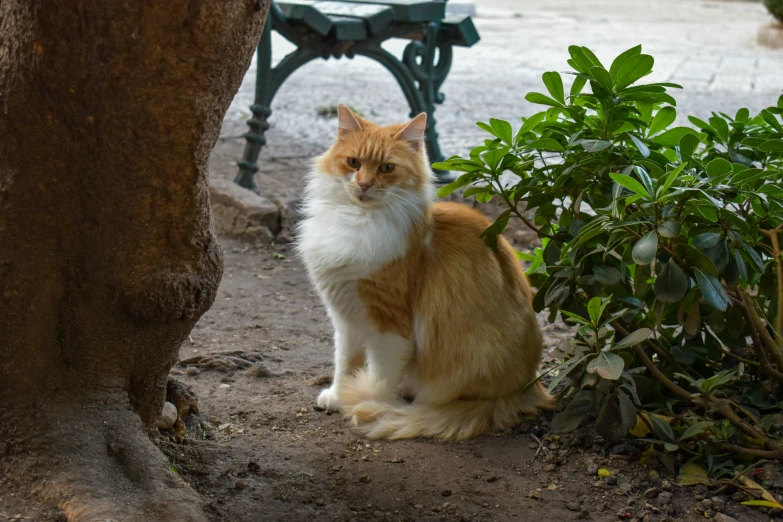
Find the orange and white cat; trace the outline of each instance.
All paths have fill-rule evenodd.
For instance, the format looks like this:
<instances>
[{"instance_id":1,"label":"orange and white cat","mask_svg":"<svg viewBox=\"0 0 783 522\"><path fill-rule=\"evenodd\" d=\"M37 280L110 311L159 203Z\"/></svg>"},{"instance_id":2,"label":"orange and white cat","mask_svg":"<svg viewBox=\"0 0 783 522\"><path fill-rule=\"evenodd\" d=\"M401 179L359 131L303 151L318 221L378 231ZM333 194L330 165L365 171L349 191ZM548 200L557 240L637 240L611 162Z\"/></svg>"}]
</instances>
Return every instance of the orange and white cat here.
<instances>
[{"instance_id":1,"label":"orange and white cat","mask_svg":"<svg viewBox=\"0 0 783 522\"><path fill-rule=\"evenodd\" d=\"M331 148L317 159L305 193L304 219L300 224L298 246L311 278L325 304L334 327L335 363L333 383L318 396L319 407L344 411L367 437L395 439L421 437L464 439L517 424L521 414L552 406L552 399L538 382L523 394L522 389L535 378L542 352L542 338L531 303L532 292L511 246L501 237L495 252L479 237L490 222L477 211L456 203L433 203L434 184L424 145L426 114L420 114L404 125L376 126L340 105L338 138Z\"/></svg>"}]
</instances>

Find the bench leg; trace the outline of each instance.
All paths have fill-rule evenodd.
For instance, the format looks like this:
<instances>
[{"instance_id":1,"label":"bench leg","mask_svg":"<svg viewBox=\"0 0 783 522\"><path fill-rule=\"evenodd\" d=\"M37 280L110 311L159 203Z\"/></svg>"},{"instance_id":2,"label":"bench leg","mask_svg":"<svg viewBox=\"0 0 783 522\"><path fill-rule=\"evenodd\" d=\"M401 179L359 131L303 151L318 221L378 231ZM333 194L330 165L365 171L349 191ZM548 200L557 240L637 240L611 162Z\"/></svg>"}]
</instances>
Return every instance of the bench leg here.
<instances>
[{"instance_id":1,"label":"bench leg","mask_svg":"<svg viewBox=\"0 0 783 522\"><path fill-rule=\"evenodd\" d=\"M428 124L426 134L426 141L431 160L435 162L442 161L444 157L438 144L438 134L436 130L435 104L441 104L445 97L440 91L440 87L445 80L451 66L452 58L452 50L450 45L438 45L438 37L441 23L431 21L427 26L423 42L412 41L406 48L403 55L403 62L417 82L419 91L423 104L422 110L426 112ZM418 112L418 108L411 107L413 111Z\"/></svg>"},{"instance_id":2,"label":"bench leg","mask_svg":"<svg viewBox=\"0 0 783 522\"><path fill-rule=\"evenodd\" d=\"M363 55L378 62L391 72L400 85L411 109L411 118L424 111L427 115L427 127L425 138L428 154L431 161L438 162L444 159L438 143L438 134L436 130L435 105L443 102L445 97L440 91L440 87L445 80L452 62L452 50L450 45L438 44L439 23L433 22L428 24L423 42L413 41L406 47L401 60L379 46L368 46L358 50L357 54ZM447 181L448 173L435 171L440 181Z\"/></svg>"},{"instance_id":3,"label":"bench leg","mask_svg":"<svg viewBox=\"0 0 783 522\"><path fill-rule=\"evenodd\" d=\"M257 62L256 85L254 104L250 106L253 116L248 122L249 130L244 136L246 144L242 160L238 162L239 171L234 181L242 187L252 190L256 189L254 178L259 169L257 162L261 148L266 144L265 132L270 128L267 121L271 113L270 107L273 94L271 86L272 78L271 62L272 58L271 33L272 29L271 15L266 23L257 51Z\"/></svg>"}]
</instances>

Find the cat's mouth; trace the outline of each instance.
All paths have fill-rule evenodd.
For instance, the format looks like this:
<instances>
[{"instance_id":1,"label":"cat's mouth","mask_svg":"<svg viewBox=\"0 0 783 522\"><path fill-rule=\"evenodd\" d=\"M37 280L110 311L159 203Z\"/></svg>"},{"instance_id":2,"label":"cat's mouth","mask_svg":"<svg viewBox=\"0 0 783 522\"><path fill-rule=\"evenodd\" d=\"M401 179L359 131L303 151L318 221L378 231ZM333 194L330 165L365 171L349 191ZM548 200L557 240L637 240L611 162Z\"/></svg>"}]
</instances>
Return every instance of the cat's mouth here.
<instances>
[{"instance_id":1,"label":"cat's mouth","mask_svg":"<svg viewBox=\"0 0 783 522\"><path fill-rule=\"evenodd\" d=\"M374 198L366 194L356 194L355 196L358 201L364 203L368 203L373 201L377 198Z\"/></svg>"}]
</instances>

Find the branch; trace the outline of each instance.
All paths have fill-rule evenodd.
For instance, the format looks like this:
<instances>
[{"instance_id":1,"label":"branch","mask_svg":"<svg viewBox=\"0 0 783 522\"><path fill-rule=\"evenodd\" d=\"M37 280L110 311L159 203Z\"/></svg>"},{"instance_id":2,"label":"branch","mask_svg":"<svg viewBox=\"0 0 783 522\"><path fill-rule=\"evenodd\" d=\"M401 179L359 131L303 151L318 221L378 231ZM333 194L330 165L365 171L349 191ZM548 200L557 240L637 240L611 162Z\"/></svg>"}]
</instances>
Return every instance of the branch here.
<instances>
[{"instance_id":1,"label":"branch","mask_svg":"<svg viewBox=\"0 0 783 522\"><path fill-rule=\"evenodd\" d=\"M705 410L714 405L715 401L710 399L700 399L694 396L690 393L676 384L662 373L639 345L635 345L634 350L645 366L659 381L676 395L681 398L704 408ZM770 443L770 439L766 435L752 427L740 418L727 404L715 410L721 415L728 420L747 435L753 438L762 440ZM611 324L615 326L616 321Z\"/></svg>"},{"instance_id":2,"label":"branch","mask_svg":"<svg viewBox=\"0 0 783 522\"><path fill-rule=\"evenodd\" d=\"M761 230L761 232L770 238L772 246L772 254L776 264L777 294L777 311L775 325L775 331L779 340L783 335L783 257L781 254L781 249L779 237L779 232L783 229L783 225L781 225L771 230Z\"/></svg>"}]
</instances>

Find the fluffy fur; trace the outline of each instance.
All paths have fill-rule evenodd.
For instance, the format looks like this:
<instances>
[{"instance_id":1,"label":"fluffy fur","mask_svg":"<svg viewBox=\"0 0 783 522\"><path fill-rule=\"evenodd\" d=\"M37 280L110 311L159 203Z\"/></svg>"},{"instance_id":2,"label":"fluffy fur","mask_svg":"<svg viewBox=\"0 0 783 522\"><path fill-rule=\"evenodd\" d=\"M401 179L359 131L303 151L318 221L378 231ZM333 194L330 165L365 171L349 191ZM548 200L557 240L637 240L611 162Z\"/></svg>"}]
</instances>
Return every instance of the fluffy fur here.
<instances>
[{"instance_id":1,"label":"fluffy fur","mask_svg":"<svg viewBox=\"0 0 783 522\"><path fill-rule=\"evenodd\" d=\"M304 219L300 225L298 246L311 278L327 308L335 330L335 372L332 386L322 391L317 401L321 407L344 411L368 437L391 439L425 437L464 439L517 424L521 414L552 406L552 399L539 384L520 392L535 377L542 353L542 337L531 305L532 293L514 251L502 237L495 252L479 237L490 221L465 205L433 202L433 178L424 147L425 114L420 115L404 125L376 126L340 106L338 139L316 162L305 194Z\"/></svg>"}]
</instances>

